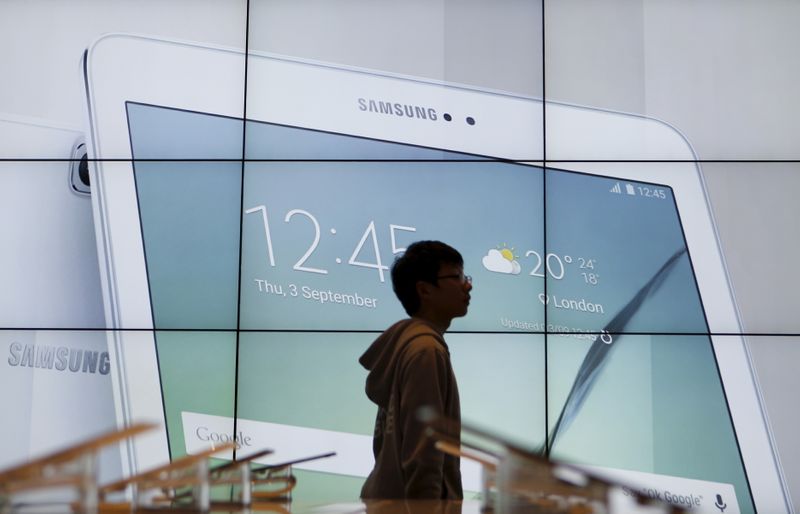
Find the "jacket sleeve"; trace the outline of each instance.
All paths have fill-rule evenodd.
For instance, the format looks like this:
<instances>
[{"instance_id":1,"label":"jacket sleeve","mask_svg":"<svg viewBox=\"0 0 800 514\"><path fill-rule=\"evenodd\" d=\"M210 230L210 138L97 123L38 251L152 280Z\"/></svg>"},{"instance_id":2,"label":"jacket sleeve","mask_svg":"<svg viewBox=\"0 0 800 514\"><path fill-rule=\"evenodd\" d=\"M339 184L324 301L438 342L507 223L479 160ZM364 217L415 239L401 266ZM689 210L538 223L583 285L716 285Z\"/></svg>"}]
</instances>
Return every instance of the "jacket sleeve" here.
<instances>
[{"instance_id":1,"label":"jacket sleeve","mask_svg":"<svg viewBox=\"0 0 800 514\"><path fill-rule=\"evenodd\" d=\"M449 356L445 349L433 336L425 335L416 338L408 348L409 352L402 365L400 377L400 412L402 417L398 420L402 436L400 444L400 459L405 487L405 498L415 498L442 499L444 454L435 448L434 441L425 435L425 425L416 419L419 407L428 406L441 414L445 414L450 378L450 369Z\"/></svg>"}]
</instances>

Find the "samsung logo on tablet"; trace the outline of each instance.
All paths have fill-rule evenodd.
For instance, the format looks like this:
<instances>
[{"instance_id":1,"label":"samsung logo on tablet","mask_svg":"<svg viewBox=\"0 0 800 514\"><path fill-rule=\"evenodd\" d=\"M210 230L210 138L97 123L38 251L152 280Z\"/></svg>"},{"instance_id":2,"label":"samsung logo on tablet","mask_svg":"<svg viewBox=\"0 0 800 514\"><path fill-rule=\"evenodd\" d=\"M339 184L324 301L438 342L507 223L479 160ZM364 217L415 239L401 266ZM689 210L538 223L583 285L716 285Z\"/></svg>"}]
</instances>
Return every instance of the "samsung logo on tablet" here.
<instances>
[{"instance_id":1,"label":"samsung logo on tablet","mask_svg":"<svg viewBox=\"0 0 800 514\"><path fill-rule=\"evenodd\" d=\"M435 121L437 120L437 111L433 108L420 106L416 105L362 98L358 98L358 109L364 112L370 112L391 115L401 117L412 118Z\"/></svg>"},{"instance_id":2,"label":"samsung logo on tablet","mask_svg":"<svg viewBox=\"0 0 800 514\"><path fill-rule=\"evenodd\" d=\"M12 342L9 347L8 365L16 367L25 367L47 369L54 369L58 371L67 371L77 373L85 373L107 375L110 370L110 361L108 352L91 351L61 346L50 346L26 344L24 345L18 342Z\"/></svg>"}]
</instances>

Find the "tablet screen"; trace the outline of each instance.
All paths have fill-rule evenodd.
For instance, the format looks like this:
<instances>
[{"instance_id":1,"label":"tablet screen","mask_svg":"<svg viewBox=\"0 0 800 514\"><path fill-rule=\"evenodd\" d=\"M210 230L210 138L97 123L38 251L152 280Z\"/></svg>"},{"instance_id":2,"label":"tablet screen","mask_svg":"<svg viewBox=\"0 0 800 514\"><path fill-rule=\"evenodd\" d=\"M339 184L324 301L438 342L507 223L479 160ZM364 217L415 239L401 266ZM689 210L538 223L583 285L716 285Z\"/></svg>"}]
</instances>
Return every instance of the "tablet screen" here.
<instances>
[{"instance_id":1,"label":"tablet screen","mask_svg":"<svg viewBox=\"0 0 800 514\"><path fill-rule=\"evenodd\" d=\"M364 373L356 360L380 331L405 316L392 291L389 270L394 257L415 240L440 239L460 250L475 284L469 314L452 325L447 337L462 395L462 417L534 450L544 450L556 457L612 470L632 482L648 482L665 494L712 507L717 498L736 498L742 511L753 511L751 500L677 208L669 186L498 161L480 157L296 128L129 103L128 116L152 308L169 435L173 457L191 450L193 444L222 436L208 426L237 416L237 439L242 447L278 440L317 440L324 435L344 452L325 471L363 477L369 470L374 407L363 396ZM242 134L246 135L247 161L242 162ZM182 387L164 377L181 375ZM184 369L190 354L195 365Z\"/></svg>"}]
</instances>

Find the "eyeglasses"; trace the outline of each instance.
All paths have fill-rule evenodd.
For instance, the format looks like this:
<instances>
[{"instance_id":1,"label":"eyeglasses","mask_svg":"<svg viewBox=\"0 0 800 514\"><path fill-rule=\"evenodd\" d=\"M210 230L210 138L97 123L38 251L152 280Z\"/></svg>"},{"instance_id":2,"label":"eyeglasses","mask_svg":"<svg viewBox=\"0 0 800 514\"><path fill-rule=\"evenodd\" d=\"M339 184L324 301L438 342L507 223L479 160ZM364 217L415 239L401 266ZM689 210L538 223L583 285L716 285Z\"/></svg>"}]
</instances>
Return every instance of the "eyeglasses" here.
<instances>
[{"instance_id":1,"label":"eyeglasses","mask_svg":"<svg viewBox=\"0 0 800 514\"><path fill-rule=\"evenodd\" d=\"M459 280L463 284L467 283L472 284L473 278L469 275L464 275L462 272L457 274L452 274L437 276L437 280L444 279L453 278Z\"/></svg>"}]
</instances>

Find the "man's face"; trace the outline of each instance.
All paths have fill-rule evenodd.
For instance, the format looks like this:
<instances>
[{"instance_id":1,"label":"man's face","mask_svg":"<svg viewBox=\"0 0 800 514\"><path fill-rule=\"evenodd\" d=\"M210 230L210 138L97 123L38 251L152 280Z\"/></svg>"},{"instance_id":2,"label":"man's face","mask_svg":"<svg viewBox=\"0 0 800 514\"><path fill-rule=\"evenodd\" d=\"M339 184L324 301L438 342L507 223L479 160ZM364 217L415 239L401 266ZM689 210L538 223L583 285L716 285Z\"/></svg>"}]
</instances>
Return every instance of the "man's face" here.
<instances>
[{"instance_id":1,"label":"man's face","mask_svg":"<svg viewBox=\"0 0 800 514\"><path fill-rule=\"evenodd\" d=\"M443 319L451 320L466 315L470 301L471 281L465 277L462 267L454 264L442 264L437 275L437 283L428 288L429 292L426 300L431 309Z\"/></svg>"}]
</instances>

